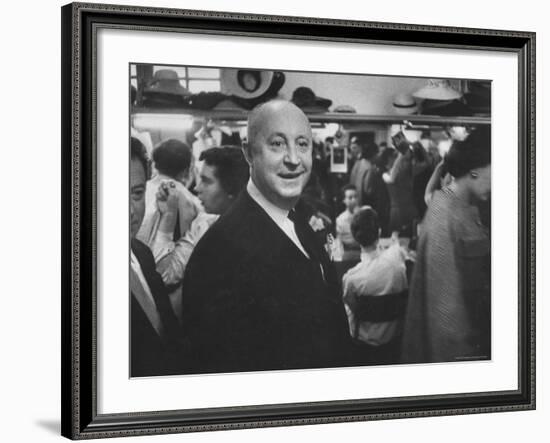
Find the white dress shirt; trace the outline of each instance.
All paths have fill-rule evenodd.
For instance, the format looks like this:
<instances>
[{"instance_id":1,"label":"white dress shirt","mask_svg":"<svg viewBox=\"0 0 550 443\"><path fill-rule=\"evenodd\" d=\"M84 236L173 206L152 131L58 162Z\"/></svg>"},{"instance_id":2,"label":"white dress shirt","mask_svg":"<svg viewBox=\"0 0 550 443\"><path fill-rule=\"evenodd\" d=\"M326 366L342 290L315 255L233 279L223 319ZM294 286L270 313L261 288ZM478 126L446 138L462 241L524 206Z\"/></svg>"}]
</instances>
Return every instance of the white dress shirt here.
<instances>
[{"instance_id":1,"label":"white dress shirt","mask_svg":"<svg viewBox=\"0 0 550 443\"><path fill-rule=\"evenodd\" d=\"M162 325L159 313L152 294L136 256L131 251L130 289L133 295L136 299L159 336L162 336Z\"/></svg>"},{"instance_id":2,"label":"white dress shirt","mask_svg":"<svg viewBox=\"0 0 550 443\"><path fill-rule=\"evenodd\" d=\"M405 261L407 256L405 250L396 242L383 251L379 248L371 252L361 252L361 262L347 272L343 277L344 295L344 301L350 329L350 334L353 335L356 322L354 314L346 303L346 300L352 297L371 296L381 296L406 290L408 286ZM395 335L399 326L398 321L373 322L365 321L360 324L357 339L371 345L382 345L388 343Z\"/></svg>"},{"instance_id":3,"label":"white dress shirt","mask_svg":"<svg viewBox=\"0 0 550 443\"><path fill-rule=\"evenodd\" d=\"M251 197L268 215L275 223L291 240L304 255L309 258L309 256L300 241L295 230L294 223L288 217L289 211L278 207L266 199L250 178L247 185L247 191Z\"/></svg>"}]
</instances>

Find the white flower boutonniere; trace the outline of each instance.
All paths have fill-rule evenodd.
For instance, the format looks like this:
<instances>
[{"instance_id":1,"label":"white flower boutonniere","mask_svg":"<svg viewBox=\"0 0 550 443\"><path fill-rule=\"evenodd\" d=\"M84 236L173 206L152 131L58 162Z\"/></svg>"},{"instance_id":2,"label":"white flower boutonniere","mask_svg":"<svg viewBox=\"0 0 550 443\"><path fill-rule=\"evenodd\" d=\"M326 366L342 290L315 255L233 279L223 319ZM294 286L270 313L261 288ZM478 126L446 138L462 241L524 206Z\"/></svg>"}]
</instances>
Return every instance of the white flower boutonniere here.
<instances>
[{"instance_id":1,"label":"white flower boutonniere","mask_svg":"<svg viewBox=\"0 0 550 443\"><path fill-rule=\"evenodd\" d=\"M319 217L312 215L309 221L309 224L315 233L322 230L326 228L325 227L323 220Z\"/></svg>"}]
</instances>

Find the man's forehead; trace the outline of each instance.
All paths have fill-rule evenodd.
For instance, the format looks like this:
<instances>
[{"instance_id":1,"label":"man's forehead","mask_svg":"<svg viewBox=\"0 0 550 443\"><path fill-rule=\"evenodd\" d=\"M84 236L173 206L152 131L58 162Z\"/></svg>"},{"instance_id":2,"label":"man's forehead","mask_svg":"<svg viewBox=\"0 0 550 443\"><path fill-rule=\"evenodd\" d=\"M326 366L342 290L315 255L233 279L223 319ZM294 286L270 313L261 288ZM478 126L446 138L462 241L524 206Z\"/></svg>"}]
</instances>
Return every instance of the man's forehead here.
<instances>
[{"instance_id":1,"label":"man's forehead","mask_svg":"<svg viewBox=\"0 0 550 443\"><path fill-rule=\"evenodd\" d=\"M215 176L216 170L216 166L208 163L204 162L201 168L200 174L206 176Z\"/></svg>"},{"instance_id":2,"label":"man's forehead","mask_svg":"<svg viewBox=\"0 0 550 443\"><path fill-rule=\"evenodd\" d=\"M308 119L302 112L291 107L284 108L269 110L258 117L257 127L262 130L268 130L272 132L280 132L284 133L293 132L303 133L305 135L309 135L311 132L311 128Z\"/></svg>"},{"instance_id":3,"label":"man's forehead","mask_svg":"<svg viewBox=\"0 0 550 443\"><path fill-rule=\"evenodd\" d=\"M145 184L146 180L146 174L145 167L139 159L135 158L131 158L130 167L130 177L132 185Z\"/></svg>"},{"instance_id":4,"label":"man's forehead","mask_svg":"<svg viewBox=\"0 0 550 443\"><path fill-rule=\"evenodd\" d=\"M309 136L311 135L311 129L309 121L304 113L300 109L290 102L278 101L264 104L253 117L250 122L249 131L251 128L254 133L259 132L276 132L285 133L294 132Z\"/></svg>"}]
</instances>

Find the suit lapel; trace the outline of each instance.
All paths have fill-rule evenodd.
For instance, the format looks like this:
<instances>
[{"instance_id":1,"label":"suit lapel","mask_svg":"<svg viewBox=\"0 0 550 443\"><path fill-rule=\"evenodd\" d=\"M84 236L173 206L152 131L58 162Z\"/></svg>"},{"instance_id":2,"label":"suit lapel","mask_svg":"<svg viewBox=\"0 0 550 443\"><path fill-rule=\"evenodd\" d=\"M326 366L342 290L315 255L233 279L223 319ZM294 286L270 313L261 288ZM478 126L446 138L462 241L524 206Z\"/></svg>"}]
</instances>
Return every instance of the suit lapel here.
<instances>
[{"instance_id":1,"label":"suit lapel","mask_svg":"<svg viewBox=\"0 0 550 443\"><path fill-rule=\"evenodd\" d=\"M276 264L290 255L307 264L309 260L271 218L252 198L244 189L230 210L241 219L245 217L250 221L246 224L251 228L239 238L243 243L243 247L252 257L256 256ZM296 206L296 210L304 226L304 232L311 247L313 260L320 264L322 268L321 274L327 284L335 284L336 278L332 271L332 266L326 251L308 222L310 214L306 209L304 204L300 201Z\"/></svg>"},{"instance_id":2,"label":"suit lapel","mask_svg":"<svg viewBox=\"0 0 550 443\"><path fill-rule=\"evenodd\" d=\"M254 254L260 254L265 257L270 255L274 261L280 260L282 256L290 253L303 260L308 260L305 255L265 211L261 206L257 204L247 192L244 190L239 199L235 202L234 209L247 217L251 221L246 225L250 226L250 230L243 238L248 250Z\"/></svg>"}]
</instances>

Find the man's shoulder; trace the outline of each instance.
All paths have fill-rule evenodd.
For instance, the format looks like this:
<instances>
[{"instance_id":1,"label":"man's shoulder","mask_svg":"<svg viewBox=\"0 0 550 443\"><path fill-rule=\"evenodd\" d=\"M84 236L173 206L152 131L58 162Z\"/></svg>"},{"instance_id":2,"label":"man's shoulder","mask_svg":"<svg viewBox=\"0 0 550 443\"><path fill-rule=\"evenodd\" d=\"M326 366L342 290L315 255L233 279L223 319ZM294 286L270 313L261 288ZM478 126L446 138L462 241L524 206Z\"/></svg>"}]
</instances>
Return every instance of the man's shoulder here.
<instances>
[{"instance_id":1,"label":"man's shoulder","mask_svg":"<svg viewBox=\"0 0 550 443\"><path fill-rule=\"evenodd\" d=\"M364 263L361 261L346 271L342 278L342 283L343 281L344 286L350 285L351 284L358 279L362 279L363 277L363 273Z\"/></svg>"},{"instance_id":2,"label":"man's shoulder","mask_svg":"<svg viewBox=\"0 0 550 443\"><path fill-rule=\"evenodd\" d=\"M406 257L406 253L402 246L397 242L396 242L382 252L377 259L378 262L384 265L389 268L400 268L405 263Z\"/></svg>"},{"instance_id":3,"label":"man's shoulder","mask_svg":"<svg viewBox=\"0 0 550 443\"><path fill-rule=\"evenodd\" d=\"M249 202L242 201L241 197L247 198L244 196L240 196L229 210L218 218L201 238L196 247L197 253L214 248L217 250L217 254L222 254L227 251L232 251L246 247L250 242L251 237L258 227L255 221L254 212Z\"/></svg>"}]
</instances>

